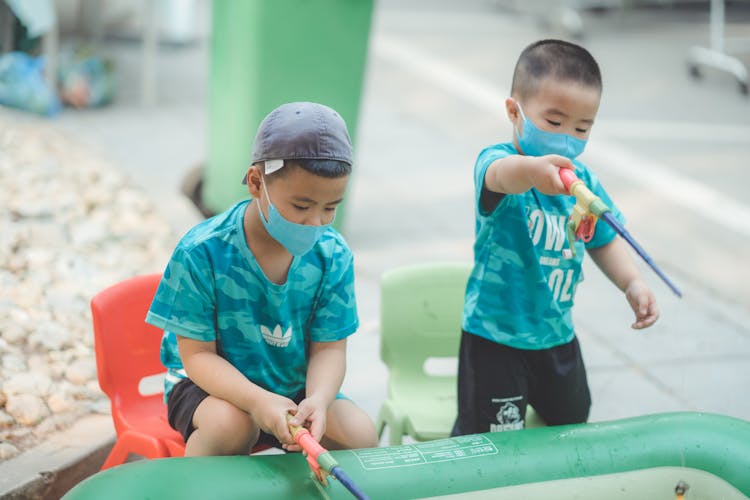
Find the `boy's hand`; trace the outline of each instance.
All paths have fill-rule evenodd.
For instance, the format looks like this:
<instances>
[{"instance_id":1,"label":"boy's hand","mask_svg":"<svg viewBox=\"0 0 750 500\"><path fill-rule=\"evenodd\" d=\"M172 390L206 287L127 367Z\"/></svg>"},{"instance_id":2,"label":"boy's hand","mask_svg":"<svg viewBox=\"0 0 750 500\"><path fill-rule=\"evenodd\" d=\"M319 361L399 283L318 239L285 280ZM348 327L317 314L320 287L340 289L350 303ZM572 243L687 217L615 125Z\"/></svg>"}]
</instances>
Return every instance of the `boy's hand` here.
<instances>
[{"instance_id":1,"label":"boy's hand","mask_svg":"<svg viewBox=\"0 0 750 500\"><path fill-rule=\"evenodd\" d=\"M636 321L632 324L632 328L637 329L642 329L650 326L655 323L659 316L659 313L654 294L647 286L644 282L639 279L635 279L626 287L625 294L627 299L636 316Z\"/></svg>"},{"instance_id":2,"label":"boy's hand","mask_svg":"<svg viewBox=\"0 0 750 500\"><path fill-rule=\"evenodd\" d=\"M560 178L559 173L559 168L568 168L572 169L573 165L570 159L557 155L547 155L538 157L528 157L530 161L527 173L529 180L534 187L545 195L554 195L569 194Z\"/></svg>"},{"instance_id":3,"label":"boy's hand","mask_svg":"<svg viewBox=\"0 0 750 500\"><path fill-rule=\"evenodd\" d=\"M294 413L297 409L296 404L290 399L280 395L269 392L257 409L251 413L256 422L263 431L274 436L284 445L294 443L294 440L289 429L286 417L287 413Z\"/></svg>"},{"instance_id":4,"label":"boy's hand","mask_svg":"<svg viewBox=\"0 0 750 500\"><path fill-rule=\"evenodd\" d=\"M297 426L301 425L307 428L315 440L319 442L325 433L326 427L326 419L327 405L313 396L307 398L300 402L294 415L289 424ZM293 444L284 444L283 448L288 451L300 451L300 446L295 443Z\"/></svg>"}]
</instances>

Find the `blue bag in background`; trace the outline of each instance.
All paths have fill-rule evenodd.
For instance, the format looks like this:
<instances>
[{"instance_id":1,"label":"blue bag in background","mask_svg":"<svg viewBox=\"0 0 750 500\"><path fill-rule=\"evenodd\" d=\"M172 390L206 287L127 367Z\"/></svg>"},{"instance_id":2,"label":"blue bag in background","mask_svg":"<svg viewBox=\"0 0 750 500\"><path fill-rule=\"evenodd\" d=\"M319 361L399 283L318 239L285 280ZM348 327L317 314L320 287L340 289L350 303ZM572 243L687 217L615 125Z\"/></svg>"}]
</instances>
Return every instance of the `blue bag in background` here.
<instances>
[{"instance_id":1,"label":"blue bag in background","mask_svg":"<svg viewBox=\"0 0 750 500\"><path fill-rule=\"evenodd\" d=\"M0 104L17 108L49 116L57 114L62 107L55 88L51 87L44 77L44 58L32 56L22 52L10 52L0 55Z\"/></svg>"},{"instance_id":2,"label":"blue bag in background","mask_svg":"<svg viewBox=\"0 0 750 500\"><path fill-rule=\"evenodd\" d=\"M59 93L64 103L77 108L88 107L97 107L107 104L112 101L116 87L114 64L110 59L99 56L89 47L82 46L74 48L67 48L61 52L58 76Z\"/></svg>"}]
</instances>

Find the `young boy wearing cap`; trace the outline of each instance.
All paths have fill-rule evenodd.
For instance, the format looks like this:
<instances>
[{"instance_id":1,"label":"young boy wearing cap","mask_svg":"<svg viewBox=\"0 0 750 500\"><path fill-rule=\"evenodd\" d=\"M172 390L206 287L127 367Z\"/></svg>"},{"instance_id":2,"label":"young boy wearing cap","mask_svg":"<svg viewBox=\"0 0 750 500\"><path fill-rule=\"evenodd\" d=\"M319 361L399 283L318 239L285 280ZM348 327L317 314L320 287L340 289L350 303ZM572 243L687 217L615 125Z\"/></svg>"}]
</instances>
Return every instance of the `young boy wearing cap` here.
<instances>
[{"instance_id":1,"label":"young boy wearing cap","mask_svg":"<svg viewBox=\"0 0 750 500\"><path fill-rule=\"evenodd\" d=\"M346 340L358 327L354 288L353 255L341 235L331 227L337 207L343 198L352 165L352 145L343 119L332 109L316 103L286 103L270 113L261 123L255 139L252 162L243 179L253 200L239 202L228 210L195 226L177 243L145 321L164 330L161 349L162 361L169 370L164 383L169 422L186 440L186 456L247 454L255 444L268 444L292 451L299 450L288 429L287 414L294 414L291 424L307 426L314 438L330 449L376 447L378 441L370 416L339 392L345 372Z\"/></svg>"},{"instance_id":2,"label":"young boy wearing cap","mask_svg":"<svg viewBox=\"0 0 750 500\"><path fill-rule=\"evenodd\" d=\"M479 155L474 169L476 226L475 262L466 290L459 359L458 392L458 415L452 435L519 429L523 427L528 403L550 425L586 422L591 402L585 368L571 318L574 293L582 275L584 248L606 276L622 291L635 314L634 329L650 327L659 317L654 295L641 278L624 244L607 224L597 223L593 238L585 244L579 240L571 250L566 239L565 223L576 201L566 191L559 176L560 168L569 168L623 220L593 172L575 158L583 151L600 104L602 85L598 64L588 51L578 45L558 40L542 40L528 46L521 54L515 68L510 98L505 101L506 111L515 131L512 141L487 147Z\"/></svg>"}]
</instances>

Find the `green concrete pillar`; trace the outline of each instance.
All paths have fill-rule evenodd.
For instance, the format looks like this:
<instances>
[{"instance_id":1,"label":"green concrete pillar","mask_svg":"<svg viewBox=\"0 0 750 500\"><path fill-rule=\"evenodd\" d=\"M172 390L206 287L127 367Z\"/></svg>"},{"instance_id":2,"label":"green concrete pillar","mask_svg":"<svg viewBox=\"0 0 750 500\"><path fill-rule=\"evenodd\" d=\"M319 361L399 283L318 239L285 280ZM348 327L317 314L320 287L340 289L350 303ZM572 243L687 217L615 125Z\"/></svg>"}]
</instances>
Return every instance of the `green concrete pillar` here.
<instances>
[{"instance_id":1,"label":"green concrete pillar","mask_svg":"<svg viewBox=\"0 0 750 500\"><path fill-rule=\"evenodd\" d=\"M266 115L280 104L293 101L316 101L336 109L347 123L353 141L356 136L357 122L373 4L372 0L213 0L213 11L209 92L209 132L208 159L204 174L201 198L205 207L215 213L221 212L235 202L248 196L246 189L239 181L250 160L253 141L259 124ZM342 227L344 216L343 205L337 215L336 226Z\"/></svg>"}]
</instances>

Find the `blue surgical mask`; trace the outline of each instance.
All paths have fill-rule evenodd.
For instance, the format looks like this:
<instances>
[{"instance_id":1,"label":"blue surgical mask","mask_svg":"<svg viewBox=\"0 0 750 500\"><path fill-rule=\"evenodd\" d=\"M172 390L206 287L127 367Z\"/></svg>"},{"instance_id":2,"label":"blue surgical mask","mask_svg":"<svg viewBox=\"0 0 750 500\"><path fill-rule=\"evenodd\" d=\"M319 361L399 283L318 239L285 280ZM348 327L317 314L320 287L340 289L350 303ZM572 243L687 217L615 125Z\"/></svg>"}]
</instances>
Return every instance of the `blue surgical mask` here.
<instances>
[{"instance_id":1,"label":"blue surgical mask","mask_svg":"<svg viewBox=\"0 0 750 500\"><path fill-rule=\"evenodd\" d=\"M268 201L268 221L264 216L260 207L260 203L256 200L261 220L266 229L271 236L294 256L300 256L308 252L315 244L332 223L317 226L300 224L289 221L282 216L271 202L268 193L264 179L263 185Z\"/></svg>"},{"instance_id":2,"label":"blue surgical mask","mask_svg":"<svg viewBox=\"0 0 750 500\"><path fill-rule=\"evenodd\" d=\"M556 133L544 131L535 126L525 115L518 102L517 105L523 119L523 135L519 134L518 129L515 127L515 133L520 147L524 154L532 156L542 156L550 154L554 154L566 157L572 160L578 156L584 151L587 141L562 133Z\"/></svg>"}]
</instances>

